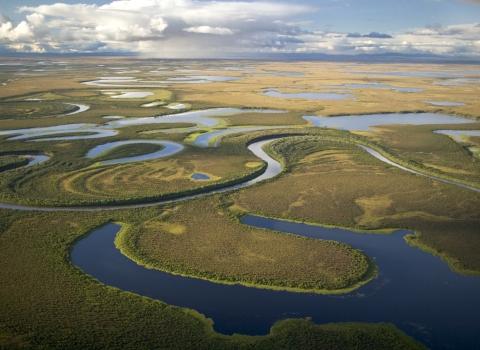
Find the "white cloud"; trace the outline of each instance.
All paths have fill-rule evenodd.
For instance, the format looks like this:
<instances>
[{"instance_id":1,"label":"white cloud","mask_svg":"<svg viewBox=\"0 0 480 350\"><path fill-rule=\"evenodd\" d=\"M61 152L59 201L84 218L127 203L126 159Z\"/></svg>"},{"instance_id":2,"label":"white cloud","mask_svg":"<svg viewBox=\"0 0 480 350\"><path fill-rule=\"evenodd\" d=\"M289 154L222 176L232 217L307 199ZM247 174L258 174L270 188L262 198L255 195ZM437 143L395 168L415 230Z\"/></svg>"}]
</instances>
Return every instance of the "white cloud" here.
<instances>
[{"instance_id":1,"label":"white cloud","mask_svg":"<svg viewBox=\"0 0 480 350\"><path fill-rule=\"evenodd\" d=\"M313 23L300 21L301 15L310 14L316 8L290 3L280 3L259 1L169 0L121 0L104 5L70 4L58 3L33 7L19 7L20 11L26 13L26 19L15 25L7 16L0 13L0 46L13 50L35 52L137 52L154 56L173 57L219 57L226 53L303 52L317 52L337 54L378 53L395 52L403 53L464 54L480 56L480 23L445 26L434 24L406 32L386 33L373 31L368 34L352 32L307 32L300 28ZM480 4L480 0L462 0L474 4Z\"/></svg>"},{"instance_id":2,"label":"white cloud","mask_svg":"<svg viewBox=\"0 0 480 350\"><path fill-rule=\"evenodd\" d=\"M191 27L183 29L184 31L192 33L210 34L221 35L233 35L234 33L235 32L228 28L215 27L205 26L199 26L197 27Z\"/></svg>"},{"instance_id":3,"label":"white cloud","mask_svg":"<svg viewBox=\"0 0 480 350\"><path fill-rule=\"evenodd\" d=\"M45 24L45 15L35 13L26 16L27 21L21 21L15 28L11 21L5 22L0 25L0 40L19 41L24 41L31 42L29 41L39 40L43 38L48 34L48 30Z\"/></svg>"},{"instance_id":4,"label":"white cloud","mask_svg":"<svg viewBox=\"0 0 480 350\"><path fill-rule=\"evenodd\" d=\"M303 32L293 23L297 16L315 11L312 7L293 4L285 4L270 2L173 0L124 0L114 1L106 5L68 4L58 3L33 7L24 6L19 8L20 12L34 13L15 27L6 17L5 24L0 31L0 42L9 43L31 42L37 40L41 43L42 38L39 31L41 19L32 16L43 16L43 36L49 35L50 49L64 52L71 51L74 43L81 47L93 42L105 43L101 50L113 50L140 51L151 50L154 55L156 50L161 53L200 50L238 50L238 42L258 37L258 44L251 43L250 47L255 46L260 47L265 37L286 36L294 36Z\"/></svg>"}]
</instances>

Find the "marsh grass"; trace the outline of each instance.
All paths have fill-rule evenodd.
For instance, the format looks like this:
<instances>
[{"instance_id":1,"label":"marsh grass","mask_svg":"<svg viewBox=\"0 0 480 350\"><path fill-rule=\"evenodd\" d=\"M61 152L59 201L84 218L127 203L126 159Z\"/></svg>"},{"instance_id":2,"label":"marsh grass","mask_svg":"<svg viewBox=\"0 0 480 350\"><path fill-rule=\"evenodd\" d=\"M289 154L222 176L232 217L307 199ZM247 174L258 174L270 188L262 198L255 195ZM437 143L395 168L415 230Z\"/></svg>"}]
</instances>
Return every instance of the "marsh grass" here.
<instances>
[{"instance_id":1,"label":"marsh grass","mask_svg":"<svg viewBox=\"0 0 480 350\"><path fill-rule=\"evenodd\" d=\"M367 282L362 278L368 273L369 280L375 276L373 262L362 253L346 245L330 241L324 241L254 228L240 224L225 212L221 199L206 197L180 204L175 210L143 223L137 227L127 226L119 235L115 243L127 256L144 265L172 273L201 278L218 282L232 284L237 283L265 288L294 290L307 292L328 293L348 292Z\"/></svg>"},{"instance_id":2,"label":"marsh grass","mask_svg":"<svg viewBox=\"0 0 480 350\"><path fill-rule=\"evenodd\" d=\"M90 213L43 213L0 210L0 301L0 313L2 320L0 327L0 348L20 348L24 347L78 349L134 348L194 349L284 349L287 344L294 343L296 347L309 348L340 346L346 349L356 349L363 346L374 349L424 349L422 345L407 336L392 325L384 324L360 324L316 325L307 320L285 320L274 325L269 335L253 337L239 335L225 336L214 332L212 327L213 321L193 310L180 308L103 285L70 263L70 251L75 243L103 224L113 221L135 224L154 219L158 214L158 208L147 208L139 210L130 210Z\"/></svg>"}]
</instances>

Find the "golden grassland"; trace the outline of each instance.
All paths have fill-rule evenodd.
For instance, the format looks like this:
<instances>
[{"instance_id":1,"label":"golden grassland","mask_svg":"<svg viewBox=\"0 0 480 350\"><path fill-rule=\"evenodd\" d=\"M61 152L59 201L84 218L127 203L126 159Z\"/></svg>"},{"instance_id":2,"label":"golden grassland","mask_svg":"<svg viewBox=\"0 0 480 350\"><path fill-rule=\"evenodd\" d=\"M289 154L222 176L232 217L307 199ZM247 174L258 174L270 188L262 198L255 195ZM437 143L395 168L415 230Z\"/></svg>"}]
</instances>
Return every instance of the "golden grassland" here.
<instances>
[{"instance_id":1,"label":"golden grassland","mask_svg":"<svg viewBox=\"0 0 480 350\"><path fill-rule=\"evenodd\" d=\"M362 285L374 276L374 265L364 254L346 245L335 242L317 240L259 229L240 224L225 213L225 205L220 198L206 197L180 204L175 210L167 212L163 215L144 222L138 226L129 226L120 233L116 243L125 255L146 266L177 274L192 276L228 284L238 283L257 287L321 293L331 293L348 292Z\"/></svg>"},{"instance_id":2,"label":"golden grassland","mask_svg":"<svg viewBox=\"0 0 480 350\"><path fill-rule=\"evenodd\" d=\"M469 137L469 144L459 144L444 135L434 135L432 126L387 126L359 134L307 127L302 115L334 116L338 115L407 112L436 112L479 119L480 85L442 86L440 78L353 74L347 72L425 71L446 70L442 65L355 64L306 62L255 62L253 71L226 71L207 74L237 76L242 80L204 84L175 84L165 88L97 87L80 83L110 74L109 67L134 67L144 74L161 66L171 73L144 77L146 81L178 76L174 68L185 63L195 69L219 70L235 64L252 66L252 62L185 62L122 58L92 58L67 58L69 70L49 69L43 73L32 72L36 59L14 58L30 69L23 75L16 74L19 67L1 66L5 85L0 86L0 130L60 125L70 123L106 123L105 116L143 117L179 113L164 107L141 107L147 102L184 103L190 110L220 107L269 108L287 111L282 114L241 114L222 117L220 127L250 125L292 125L289 129L223 137L219 149L188 147L174 157L145 162L101 167L83 156L93 147L106 142L134 139L154 139L180 142L194 138L188 130L163 134L164 129L187 128L193 124L143 125L119 129L119 135L106 139L48 142L6 141L5 135L0 138L2 152L29 152L49 154L53 158L39 166L14 168L27 162L23 157L0 156L0 188L2 198L12 202L51 204L127 203L205 190L205 184L219 185L222 181L236 182L255 175L265 166L244 147L254 139L276 135L301 134L272 144L266 151L280 160L286 169L279 177L233 193L181 203L177 209L158 217L158 208L92 213L37 213L0 210L0 348L36 347L87 348L277 349L293 348L323 348L414 349L423 347L390 325L345 324L316 326L307 320L289 320L276 324L267 337L222 336L213 332L212 322L197 313L104 286L75 267L70 263L69 250L87 232L112 220L126 225L117 242L131 258L166 271L219 281L293 290L345 288L365 277L367 258L350 247L251 228L238 224L238 217L246 213L376 232L402 228L416 231L406 241L446 260L454 271L480 275L479 197L477 193L404 172L374 159L353 143L365 143L416 169L467 183L479 184L478 160L466 147L480 144L479 138ZM344 100L281 99L262 95L263 88L279 88L280 92L316 92L349 93L353 96ZM142 99L112 99L100 90L151 91L155 94ZM374 82L400 87L425 89L415 93L397 92L391 89L345 88L343 84L364 84ZM74 108L57 102L88 104L90 110L70 116L57 116ZM143 147L116 149L109 157L144 153ZM451 107L432 106L424 101L464 102L467 106ZM212 181L195 181L189 178L194 171L210 175ZM305 76L269 76L277 71L300 72ZM479 129L477 124L450 126L455 129ZM448 66L461 71L479 69L475 66ZM25 98L45 98L44 102L25 102ZM8 62L9 58L0 56L0 62Z\"/></svg>"},{"instance_id":3,"label":"golden grassland","mask_svg":"<svg viewBox=\"0 0 480 350\"><path fill-rule=\"evenodd\" d=\"M465 130L480 130L480 123L468 123L470 124L405 126L395 125L376 127L374 131L361 132L360 134L364 135L373 140L381 146L399 155L404 159L412 163L422 164L436 171L438 171L464 181L480 185L480 161L472 155L468 148L469 143L460 143L455 141L447 135L434 133L434 130L442 129Z\"/></svg>"},{"instance_id":4,"label":"golden grassland","mask_svg":"<svg viewBox=\"0 0 480 350\"><path fill-rule=\"evenodd\" d=\"M408 112L438 112L475 118L479 117L480 102L477 97L480 92L480 85L466 86L445 86L432 84L443 80L429 77L407 77L376 75L368 75L346 74L342 64L320 62L290 63L266 64L259 66L265 71L287 71L303 72L307 76L267 76L246 74L242 80L228 82L220 84L207 84L203 86L183 85L177 88L177 95L180 100L216 103L232 106L262 107L298 111L313 115L332 116L339 115ZM351 93L360 101L355 101L348 98L344 100L322 100L288 99L269 97L261 94L263 88L279 88L281 92L318 92ZM390 85L394 87L420 88L425 90L421 92L410 93L406 92L397 92L391 89L355 88L344 88L343 84L364 84L373 82ZM373 71L380 72L398 70L405 70L405 66L392 64L360 65L354 71ZM441 107L431 105L423 101L446 101L463 102L468 105L457 107ZM444 68L434 65L418 65L419 72Z\"/></svg>"},{"instance_id":5,"label":"golden grassland","mask_svg":"<svg viewBox=\"0 0 480 350\"><path fill-rule=\"evenodd\" d=\"M226 120L226 124L229 126L262 125L300 125L307 126L307 121L301 118L301 113L295 112L288 112L286 113L250 113L231 115L227 117L222 117L222 119Z\"/></svg>"},{"instance_id":6,"label":"golden grassland","mask_svg":"<svg viewBox=\"0 0 480 350\"><path fill-rule=\"evenodd\" d=\"M476 192L413 175L387 165L370 156L360 148L343 143L305 137L303 141L298 137L274 143L271 147L275 153L284 155L284 160L288 165L287 172L275 180L242 190L232 196L237 208L243 208L244 212L255 213L260 215L365 230L401 228L414 230L422 234L416 237L416 241L439 251L443 256L451 261L457 261L455 269L471 273L480 271L480 260L477 253L480 242L479 230L480 220L478 209L480 205L480 198ZM463 243L455 244L459 236L458 231L463 232L461 236L469 238ZM438 230L443 225L450 228L440 230L442 234L437 236ZM457 229L451 230L456 225Z\"/></svg>"},{"instance_id":7,"label":"golden grassland","mask_svg":"<svg viewBox=\"0 0 480 350\"><path fill-rule=\"evenodd\" d=\"M377 325L352 323L318 326L307 320L286 320L276 324L269 335L253 337L238 335L226 336L213 332L212 321L194 311L168 305L162 302L105 286L72 265L69 256L72 246L89 231L109 221L123 222L132 225L148 221L158 215L158 207L145 209L89 213L68 213L22 212L0 209L0 313L2 321L0 327L0 347L7 349L28 348L98 349L113 348L214 349L285 349L294 344L296 348L328 349L339 346L345 349L357 349L362 346L371 349L425 349L422 345L405 335L392 325L384 324Z\"/></svg>"}]
</instances>

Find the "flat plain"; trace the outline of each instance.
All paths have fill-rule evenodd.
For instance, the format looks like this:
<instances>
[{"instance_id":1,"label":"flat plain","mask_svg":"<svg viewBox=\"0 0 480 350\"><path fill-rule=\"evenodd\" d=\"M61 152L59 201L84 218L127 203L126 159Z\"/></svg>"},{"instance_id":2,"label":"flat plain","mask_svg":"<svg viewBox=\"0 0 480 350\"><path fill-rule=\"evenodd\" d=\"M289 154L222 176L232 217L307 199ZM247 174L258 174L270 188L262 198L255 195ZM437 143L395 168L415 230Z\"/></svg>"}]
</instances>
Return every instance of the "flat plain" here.
<instances>
[{"instance_id":1,"label":"flat plain","mask_svg":"<svg viewBox=\"0 0 480 350\"><path fill-rule=\"evenodd\" d=\"M468 70L480 77L478 66L382 64L345 64L326 62L169 61L129 58L72 58L61 64L54 60L17 59L17 65L9 65L14 58L2 57L0 96L0 277L0 348L38 347L87 348L261 348L349 348L408 349L439 346L417 331L408 333L404 324L346 322L317 325L312 320L285 317L273 326L269 334L225 335L215 332L215 322L199 312L106 285L71 262L71 253L77 244L98 228L114 221L123 227L114 242L124 255L140 265L187 278L203 279L211 283L305 294L351 295L374 282L382 272L373 258L358 248L334 241L310 238L249 226L241 222L248 215L384 235L399 229L412 231L405 241L429 254L440 256L456 274L480 276L480 165L478 136L463 137L463 143L435 130L480 130L480 84L471 82L455 86L437 84L453 80L420 73L439 72L459 75ZM321 117L354 116L358 118L396 113L398 122L370 126L366 131L313 126L305 116ZM431 113L433 121L425 125L402 124L402 116L412 113L419 116ZM94 148L112 142L134 141L89 158L88 153ZM375 158L359 146L368 146L396 164L418 172L414 174ZM146 161L140 158L167 148L157 142L173 142L179 149ZM263 148L267 155L261 160L246 147L261 140L271 140ZM259 183L254 180L273 167L268 158L279 162L279 174ZM458 123L435 123L436 116L454 116ZM414 76L376 74L396 71L413 72ZM175 80L186 76L181 68L188 64L190 80ZM40 162L27 164L38 155L49 156ZM269 91L288 94L288 98L265 94ZM200 137L207 137L206 146L196 143ZM204 76L222 77L223 81L212 81ZM115 159L118 163L102 164Z\"/></svg>"}]
</instances>

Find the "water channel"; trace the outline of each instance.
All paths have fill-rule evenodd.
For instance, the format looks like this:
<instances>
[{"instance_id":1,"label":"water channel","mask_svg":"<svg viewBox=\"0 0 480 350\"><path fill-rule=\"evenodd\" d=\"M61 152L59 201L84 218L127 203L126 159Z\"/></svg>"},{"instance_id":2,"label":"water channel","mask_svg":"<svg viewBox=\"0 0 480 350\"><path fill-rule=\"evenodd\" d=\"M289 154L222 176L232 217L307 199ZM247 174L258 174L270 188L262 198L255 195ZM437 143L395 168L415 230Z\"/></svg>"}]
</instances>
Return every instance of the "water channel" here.
<instances>
[{"instance_id":1,"label":"water channel","mask_svg":"<svg viewBox=\"0 0 480 350\"><path fill-rule=\"evenodd\" d=\"M170 304L195 309L216 321L213 329L221 333L266 334L275 321L286 318L312 317L315 323L344 322L390 322L433 349L450 348L475 349L480 347L480 325L478 295L480 288L480 278L466 277L452 272L447 265L438 258L407 245L402 237L410 232L398 231L390 235L363 234L337 229L331 229L251 216L242 219L245 224L323 239L330 239L348 244L363 251L374 259L380 270L378 278L350 294L332 296L264 290L235 285L229 286L191 278L182 277L141 267L121 254L115 247L113 241L119 229L118 225L110 224L96 231L85 239L77 243L71 255L73 263L105 284L161 300ZM268 165L266 172L252 180L237 185L171 200L123 206L64 208L26 206L4 203L0 203L0 208L51 211L91 211L148 206L187 199L248 186L276 175L281 172L281 165L262 150L262 146L273 140L264 140L251 144L248 148L257 156L267 161ZM427 176L384 159L375 150L361 146L372 155L385 162L420 175ZM466 185L449 182L456 185Z\"/></svg>"},{"instance_id":2,"label":"water channel","mask_svg":"<svg viewBox=\"0 0 480 350\"><path fill-rule=\"evenodd\" d=\"M238 285L224 285L198 279L184 277L142 267L126 257L114 246L114 239L121 226L112 223L97 230L74 246L71 257L74 264L104 284L163 301L169 304L194 309L215 321L214 330L224 334L240 333L253 335L266 334L276 321L287 318L312 317L315 323L346 322L385 322L392 323L405 332L433 349L478 349L480 345L480 325L478 295L480 288L480 279L476 277L466 277L455 273L439 258L408 245L403 238L409 231L398 231L390 235L364 234L344 230L319 227L251 216L243 218L244 224L316 238L339 241L361 250L374 259L379 269L379 277L351 293L331 296L308 293L298 293L251 288Z\"/></svg>"}]
</instances>

